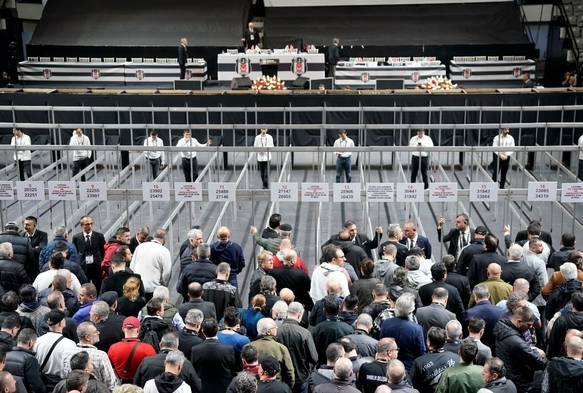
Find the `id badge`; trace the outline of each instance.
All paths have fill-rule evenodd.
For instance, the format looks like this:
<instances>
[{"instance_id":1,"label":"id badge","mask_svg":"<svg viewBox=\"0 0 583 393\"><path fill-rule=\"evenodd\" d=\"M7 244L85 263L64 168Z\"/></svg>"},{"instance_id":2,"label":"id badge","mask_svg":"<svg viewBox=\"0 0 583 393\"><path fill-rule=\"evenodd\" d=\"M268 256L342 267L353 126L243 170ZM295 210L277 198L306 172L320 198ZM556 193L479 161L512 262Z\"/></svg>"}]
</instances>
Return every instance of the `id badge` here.
<instances>
[{"instance_id":1,"label":"id badge","mask_svg":"<svg viewBox=\"0 0 583 393\"><path fill-rule=\"evenodd\" d=\"M86 255L85 260L86 264L93 264L94 262L94 260L93 255Z\"/></svg>"},{"instance_id":2,"label":"id badge","mask_svg":"<svg viewBox=\"0 0 583 393\"><path fill-rule=\"evenodd\" d=\"M250 34L250 40L253 41L254 39L254 34Z\"/></svg>"}]
</instances>

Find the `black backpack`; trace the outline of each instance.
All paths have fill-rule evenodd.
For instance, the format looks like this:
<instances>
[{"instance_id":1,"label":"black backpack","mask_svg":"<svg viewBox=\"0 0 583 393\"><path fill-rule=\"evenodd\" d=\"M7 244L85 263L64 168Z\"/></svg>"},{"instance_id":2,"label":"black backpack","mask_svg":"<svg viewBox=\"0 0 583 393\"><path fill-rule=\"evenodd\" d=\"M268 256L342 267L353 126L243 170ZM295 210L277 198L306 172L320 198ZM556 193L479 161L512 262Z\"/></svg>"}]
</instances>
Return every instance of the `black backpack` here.
<instances>
[{"instance_id":1,"label":"black backpack","mask_svg":"<svg viewBox=\"0 0 583 393\"><path fill-rule=\"evenodd\" d=\"M149 344L156 350L156 353L159 353L160 349L160 340L163 335L168 332L173 332L174 328L162 319L154 318L150 318L146 317L141 324L138 338L141 342Z\"/></svg>"}]
</instances>

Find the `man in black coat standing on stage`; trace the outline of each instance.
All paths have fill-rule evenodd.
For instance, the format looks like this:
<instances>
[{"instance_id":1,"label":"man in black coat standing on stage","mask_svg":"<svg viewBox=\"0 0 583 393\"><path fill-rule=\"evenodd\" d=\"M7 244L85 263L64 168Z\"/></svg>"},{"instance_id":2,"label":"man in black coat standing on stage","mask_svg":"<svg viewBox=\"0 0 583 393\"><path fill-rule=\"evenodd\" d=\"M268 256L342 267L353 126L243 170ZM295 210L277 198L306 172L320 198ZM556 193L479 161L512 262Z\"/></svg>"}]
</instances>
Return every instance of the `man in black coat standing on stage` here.
<instances>
[{"instance_id":1,"label":"man in black coat standing on stage","mask_svg":"<svg viewBox=\"0 0 583 393\"><path fill-rule=\"evenodd\" d=\"M258 32L254 27L253 23L249 21L248 27L245 31L241 40L243 43L246 49L251 49L258 46L259 40L259 36Z\"/></svg>"},{"instance_id":2,"label":"man in black coat standing on stage","mask_svg":"<svg viewBox=\"0 0 583 393\"><path fill-rule=\"evenodd\" d=\"M180 69L180 79L185 79L185 76L186 68L188 65L187 60L188 62L188 55L187 48L188 42L186 38L181 38L181 43L179 47L178 48L178 61Z\"/></svg>"}]
</instances>

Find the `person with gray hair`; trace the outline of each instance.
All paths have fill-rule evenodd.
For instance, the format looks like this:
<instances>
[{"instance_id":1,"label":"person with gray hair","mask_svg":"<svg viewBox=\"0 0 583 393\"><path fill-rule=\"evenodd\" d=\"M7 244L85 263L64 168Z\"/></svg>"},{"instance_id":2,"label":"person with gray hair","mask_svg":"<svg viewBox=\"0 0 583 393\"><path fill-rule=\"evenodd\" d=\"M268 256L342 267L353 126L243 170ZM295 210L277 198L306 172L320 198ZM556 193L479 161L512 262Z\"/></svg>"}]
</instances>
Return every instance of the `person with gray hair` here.
<instances>
[{"instance_id":1,"label":"person with gray hair","mask_svg":"<svg viewBox=\"0 0 583 393\"><path fill-rule=\"evenodd\" d=\"M437 287L433 290L433 294L431 298L431 304L417 309L415 315L419 324L422 325L424 337L427 337L427 333L431 327L445 328L446 324L451 320L456 319L456 314L446 309L449 294L447 289L443 287Z\"/></svg>"},{"instance_id":2,"label":"person with gray hair","mask_svg":"<svg viewBox=\"0 0 583 393\"><path fill-rule=\"evenodd\" d=\"M278 326L272 318L263 318L258 321L257 326L258 338L249 344L256 348L259 353L272 356L276 358L281 366L277 373L277 381L286 383L291 389L295 383L294 366L288 348L275 340L276 334L277 336Z\"/></svg>"},{"instance_id":3,"label":"person with gray hair","mask_svg":"<svg viewBox=\"0 0 583 393\"><path fill-rule=\"evenodd\" d=\"M206 243L202 243L198 245L197 250L198 257L192 263L192 261L183 268L176 285L176 290L183 295L185 302L189 299L188 294L188 287L191 283L196 282L202 285L213 280L217 277L216 272L217 267L210 261L210 246Z\"/></svg>"},{"instance_id":4,"label":"person with gray hair","mask_svg":"<svg viewBox=\"0 0 583 393\"><path fill-rule=\"evenodd\" d=\"M528 293L528 300L533 301L541 292L541 285L533 268L524 263L521 263L521 259L523 255L523 248L515 243L508 249L508 261L504 266L500 278L508 284L513 285L517 279L525 279L529 284L530 289Z\"/></svg>"},{"instance_id":5,"label":"person with gray hair","mask_svg":"<svg viewBox=\"0 0 583 393\"><path fill-rule=\"evenodd\" d=\"M185 360L184 354L178 350L172 350L166 354L166 358L164 362L164 372L155 378L148 381L144 386L144 393L165 393L169 392L178 393L190 393L192 392L191 388L184 380L179 377L183 368Z\"/></svg>"},{"instance_id":6,"label":"person with gray hair","mask_svg":"<svg viewBox=\"0 0 583 393\"><path fill-rule=\"evenodd\" d=\"M547 321L550 321L555 313L568 304L572 293L581 291L582 287L582 282L577 277L577 269L574 263L566 262L560 267L560 274L564 277L564 282L553 290L544 309L544 314Z\"/></svg>"},{"instance_id":7,"label":"person with gray hair","mask_svg":"<svg viewBox=\"0 0 583 393\"><path fill-rule=\"evenodd\" d=\"M311 333L300 325L304 312L304 306L298 302L291 302L288 307L287 317L279 327L275 340L279 343L283 345L288 349L294 368L295 383L291 390L294 392L303 392L307 389L308 381L310 374L310 365L316 365L318 361L318 353Z\"/></svg>"},{"instance_id":8,"label":"person with gray hair","mask_svg":"<svg viewBox=\"0 0 583 393\"><path fill-rule=\"evenodd\" d=\"M104 301L95 301L91 307L89 317L90 319L95 325L100 334L100 340L94 345L99 349L105 352L107 352L112 345L120 341L124 338L124 334L122 330L123 317L115 315L115 317L109 318L110 314L109 304Z\"/></svg>"},{"instance_id":9,"label":"person with gray hair","mask_svg":"<svg viewBox=\"0 0 583 393\"><path fill-rule=\"evenodd\" d=\"M453 353L458 354L459 350L461 346L461 338L463 333L462 326L460 322L456 320L452 320L447 323L445 328L446 334L446 341L444 346L445 350Z\"/></svg>"},{"instance_id":10,"label":"person with gray hair","mask_svg":"<svg viewBox=\"0 0 583 393\"><path fill-rule=\"evenodd\" d=\"M54 237L52 241L45 246L41 251L39 257L39 270L47 263L50 256L53 252L55 245L58 241L62 241L67 245L69 260L78 264L80 263L78 252L76 247L72 243L68 241L68 229L64 226L56 226L53 232Z\"/></svg>"},{"instance_id":11,"label":"person with gray hair","mask_svg":"<svg viewBox=\"0 0 583 393\"><path fill-rule=\"evenodd\" d=\"M179 344L178 348L183 352L189 360L191 356L191 351L193 347L203 342L204 342L204 337L201 331L201 325L204 318L203 310L195 309L190 309L184 318L185 326L182 330L178 332Z\"/></svg>"},{"instance_id":12,"label":"person with gray hair","mask_svg":"<svg viewBox=\"0 0 583 393\"><path fill-rule=\"evenodd\" d=\"M403 237L403 232L399 224L390 224L387 230L388 237L388 241L383 243L378 247L379 259L383 259L383 253L387 245L392 244L396 249L396 258L395 260L398 266L405 267L405 260L408 254L408 248L404 245L400 243Z\"/></svg>"},{"instance_id":13,"label":"person with gray hair","mask_svg":"<svg viewBox=\"0 0 583 393\"><path fill-rule=\"evenodd\" d=\"M413 313L415 306L415 296L409 293L403 293L397 300L395 306L395 317L387 319L382 323L380 338L389 337L394 338L400 349L399 354L399 358L405 365L407 371L410 369L415 358L422 355L426 352L425 342L421 326L411 321L408 316Z\"/></svg>"},{"instance_id":14,"label":"person with gray hair","mask_svg":"<svg viewBox=\"0 0 583 393\"><path fill-rule=\"evenodd\" d=\"M542 323L540 319L540 314L537 307L532 303L528 301L529 287L529 282L520 278L515 280L513 287L513 292L509 295L508 299L502 300L496 304L496 306L502 308L504 311L500 318L511 318L512 315L515 309L526 305L532 310L535 316L535 322L533 327L537 329L541 327ZM508 301L512 301L510 305L508 305Z\"/></svg>"},{"instance_id":15,"label":"person with gray hair","mask_svg":"<svg viewBox=\"0 0 583 393\"><path fill-rule=\"evenodd\" d=\"M397 359L394 359L389 362L386 370L387 386L392 389L393 392L406 393L419 393L416 389L409 387L406 380L407 375L404 363Z\"/></svg>"},{"instance_id":16,"label":"person with gray hair","mask_svg":"<svg viewBox=\"0 0 583 393\"><path fill-rule=\"evenodd\" d=\"M315 387L313 393L360 393L359 390L352 386L351 378L353 374L353 366L351 361L347 358L340 358L335 364L333 369L334 379L327 383L321 384Z\"/></svg>"},{"instance_id":17,"label":"person with gray hair","mask_svg":"<svg viewBox=\"0 0 583 393\"><path fill-rule=\"evenodd\" d=\"M242 371L235 377L235 383L236 393L255 393L258 388L258 383L256 375L250 372Z\"/></svg>"},{"instance_id":18,"label":"person with gray hair","mask_svg":"<svg viewBox=\"0 0 583 393\"><path fill-rule=\"evenodd\" d=\"M275 303L280 300L279 296L276 294L277 284L275 278L269 275L266 275L261 278L260 283L260 294L264 295L266 301L266 305L262 313L266 316L271 316L272 314L271 310Z\"/></svg>"},{"instance_id":19,"label":"person with gray hair","mask_svg":"<svg viewBox=\"0 0 583 393\"><path fill-rule=\"evenodd\" d=\"M204 292L200 283L195 281L188 284L188 301L178 306L178 311L180 315L184 320L189 310L193 309L197 309L202 311L205 318L216 318L216 308L214 303L202 299Z\"/></svg>"},{"instance_id":20,"label":"person with gray hair","mask_svg":"<svg viewBox=\"0 0 583 393\"><path fill-rule=\"evenodd\" d=\"M428 284L432 282L431 277L430 277L422 271L420 270L420 266L421 262L419 257L415 255L408 255L405 260L405 266L409 273L408 278L410 283L418 290L422 286Z\"/></svg>"},{"instance_id":21,"label":"person with gray hair","mask_svg":"<svg viewBox=\"0 0 583 393\"><path fill-rule=\"evenodd\" d=\"M140 275L144 285L145 297L148 302L152 298L155 288L159 286L166 286L169 284L172 272L172 260L169 249L164 246L167 238L166 231L162 229L158 229L155 233L152 241L140 244L135 250L130 268L133 272Z\"/></svg>"},{"instance_id":22,"label":"person with gray hair","mask_svg":"<svg viewBox=\"0 0 583 393\"><path fill-rule=\"evenodd\" d=\"M23 284L30 284L31 282L26 270L25 265L20 263L13 259L14 254L12 244L7 242L5 242L0 244L0 284L5 291L12 291L17 292Z\"/></svg>"},{"instance_id":23,"label":"person with gray hair","mask_svg":"<svg viewBox=\"0 0 583 393\"><path fill-rule=\"evenodd\" d=\"M559 285L563 284L565 280L563 275L560 271L555 271L551 276L548 283L544 286L541 292L543 298L548 300L549 297L552 293ZM574 263L577 269L577 279L583 282L583 251L577 249L572 251L568 254L566 262Z\"/></svg>"},{"instance_id":24,"label":"person with gray hair","mask_svg":"<svg viewBox=\"0 0 583 393\"><path fill-rule=\"evenodd\" d=\"M172 353L175 360L179 360L182 356L182 367L180 371L177 375L192 388L197 392L201 390L201 382L192 364L179 349L179 338L177 334L173 332L165 334L160 342L160 352L153 356L149 356L143 359L136 372L133 380L133 384L144 388L147 382L161 375L165 372L165 363L168 363L168 358ZM177 356L179 352L181 356Z\"/></svg>"},{"instance_id":25,"label":"person with gray hair","mask_svg":"<svg viewBox=\"0 0 583 393\"><path fill-rule=\"evenodd\" d=\"M217 278L203 284L203 290L205 294L205 300L209 301L215 304L216 310L217 320L223 319L224 310L229 306L233 306L239 308L242 306L237 287L233 285L229 282L229 278L231 270L230 264L226 262L221 262L216 269Z\"/></svg>"},{"instance_id":26,"label":"person with gray hair","mask_svg":"<svg viewBox=\"0 0 583 393\"><path fill-rule=\"evenodd\" d=\"M356 346L356 353L362 357L374 357L376 352L378 341L370 336L373 325L373 321L370 315L365 313L361 313L356 320L354 324L354 334L347 335Z\"/></svg>"},{"instance_id":27,"label":"person with gray hair","mask_svg":"<svg viewBox=\"0 0 583 393\"><path fill-rule=\"evenodd\" d=\"M285 318L287 318L288 308L289 308L286 302L279 300L273 306L271 310L272 317L278 325L282 324Z\"/></svg>"},{"instance_id":28,"label":"person with gray hair","mask_svg":"<svg viewBox=\"0 0 583 393\"><path fill-rule=\"evenodd\" d=\"M192 263L192 261L199 258L198 250L198 246L203 243L203 232L199 229L194 228L189 231L187 235L187 239L182 245L180 249L181 269L181 274L185 267ZM210 248L209 250L209 257L210 255Z\"/></svg>"}]
</instances>

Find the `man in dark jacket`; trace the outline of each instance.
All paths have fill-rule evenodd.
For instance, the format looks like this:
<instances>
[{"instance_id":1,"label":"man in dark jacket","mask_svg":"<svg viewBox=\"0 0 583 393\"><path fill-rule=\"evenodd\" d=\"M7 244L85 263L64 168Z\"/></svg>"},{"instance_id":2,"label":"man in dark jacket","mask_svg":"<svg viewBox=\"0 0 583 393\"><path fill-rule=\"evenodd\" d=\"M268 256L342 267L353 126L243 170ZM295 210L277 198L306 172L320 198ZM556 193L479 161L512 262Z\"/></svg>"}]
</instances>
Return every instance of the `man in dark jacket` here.
<instances>
[{"instance_id":1,"label":"man in dark jacket","mask_svg":"<svg viewBox=\"0 0 583 393\"><path fill-rule=\"evenodd\" d=\"M530 392L534 387L534 377L535 371L544 369L547 363L543 351L535 347L530 347L525 340L523 334L534 324L534 315L527 305L516 310L510 320L506 319L501 319L494 328L495 347L497 356L504 362L507 370L507 378L513 381L518 391L523 392Z\"/></svg>"},{"instance_id":2,"label":"man in dark jacket","mask_svg":"<svg viewBox=\"0 0 583 393\"><path fill-rule=\"evenodd\" d=\"M188 286L188 293L189 301L178 306L178 311L181 317L185 319L187 314L189 310L193 309L197 309L202 311L204 318L216 318L216 308L214 303L203 300L202 297L204 294L201 283L195 282L191 282Z\"/></svg>"},{"instance_id":3,"label":"man in dark jacket","mask_svg":"<svg viewBox=\"0 0 583 393\"><path fill-rule=\"evenodd\" d=\"M574 393L583 391L583 366L582 368L583 341L580 337L574 336L570 336L566 343L567 356L563 357L556 357L551 361L546 369L544 374L541 393L559 392L564 393Z\"/></svg>"},{"instance_id":4,"label":"man in dark jacket","mask_svg":"<svg viewBox=\"0 0 583 393\"><path fill-rule=\"evenodd\" d=\"M110 309L108 304L104 301L97 301L91 306L90 315L90 319L95 325L100 334L100 339L95 345L97 349L101 350L107 353L111 346L124 338L124 334L122 328L123 320L120 322L109 318Z\"/></svg>"},{"instance_id":5,"label":"man in dark jacket","mask_svg":"<svg viewBox=\"0 0 583 393\"><path fill-rule=\"evenodd\" d=\"M25 265L13 259L14 255L12 243L7 242L0 243L0 284L4 289L6 291L13 291L17 292L22 284L31 284L30 278L27 274Z\"/></svg>"},{"instance_id":6,"label":"man in dark jacket","mask_svg":"<svg viewBox=\"0 0 583 393\"><path fill-rule=\"evenodd\" d=\"M431 274L434 281L428 284L422 285L419 289L419 295L424 306L429 306L432 302L432 298L435 288L445 288L448 292L447 304L446 304L445 308L457 316L458 320L462 319L464 311L464 307L458 290L444 281L447 275L447 271L445 265L442 263L436 263L431 268Z\"/></svg>"},{"instance_id":7,"label":"man in dark jacket","mask_svg":"<svg viewBox=\"0 0 583 393\"><path fill-rule=\"evenodd\" d=\"M0 347L4 348L5 352L12 350L17 344L15 339L21 327L21 323L19 317L15 315L10 315L2 322L0 334Z\"/></svg>"},{"instance_id":8,"label":"man in dark jacket","mask_svg":"<svg viewBox=\"0 0 583 393\"><path fill-rule=\"evenodd\" d=\"M41 250L47 245L48 241L48 235L46 232L42 231L37 228L37 218L33 216L29 216L24 219L23 225L24 229L22 236L30 240L32 249L36 264L38 265L38 262Z\"/></svg>"},{"instance_id":9,"label":"man in dark jacket","mask_svg":"<svg viewBox=\"0 0 583 393\"><path fill-rule=\"evenodd\" d=\"M481 254L484 250L484 239L488 232L486 228L482 226L479 226L474 233L474 237L467 246L462 249L457 259L456 268L456 272L466 277L472 259L474 255Z\"/></svg>"},{"instance_id":10,"label":"man in dark jacket","mask_svg":"<svg viewBox=\"0 0 583 393\"><path fill-rule=\"evenodd\" d=\"M498 358L491 358L486 361L484 366L482 375L485 383L483 388L489 390L493 393L517 393L516 387L512 381L506 378L506 369L502 360Z\"/></svg>"},{"instance_id":11,"label":"man in dark jacket","mask_svg":"<svg viewBox=\"0 0 583 393\"><path fill-rule=\"evenodd\" d=\"M360 265L361 261L367 258L367 255L362 248L354 244L352 240L350 240L350 232L346 229L342 229L339 233L336 240L332 240L331 244L335 245L341 248L344 253L345 258L345 262L351 265L354 269L359 279L362 273L361 274Z\"/></svg>"},{"instance_id":12,"label":"man in dark jacket","mask_svg":"<svg viewBox=\"0 0 583 393\"><path fill-rule=\"evenodd\" d=\"M63 295L60 291L53 291L48 295L47 300L47 307L52 310L58 310L66 312L65 299ZM80 342L76 330L77 326L75 322L72 318L66 316L65 320L66 324L62 332L63 336L72 340L77 343ZM49 330L47 320L48 318L46 313L41 320L38 327L38 333L41 335L46 334Z\"/></svg>"},{"instance_id":13,"label":"man in dark jacket","mask_svg":"<svg viewBox=\"0 0 583 393\"><path fill-rule=\"evenodd\" d=\"M468 278L464 275L460 274L456 271L457 265L454 255L446 254L442 259L442 263L444 263L446 267L447 271L447 275L444 281L448 284L454 286L458 291L462 300L462 303L465 309L467 307L471 295L471 291L469 282Z\"/></svg>"},{"instance_id":14,"label":"man in dark jacket","mask_svg":"<svg viewBox=\"0 0 583 393\"><path fill-rule=\"evenodd\" d=\"M239 244L235 243L230 240L230 232L228 228L224 227L220 227L217 231L217 239L219 240L211 245L211 252L210 259L213 264L218 265L222 262L228 262L231 268L228 280L233 286L238 287L237 275L245 266L245 260L242 248Z\"/></svg>"},{"instance_id":15,"label":"man in dark jacket","mask_svg":"<svg viewBox=\"0 0 583 393\"><path fill-rule=\"evenodd\" d=\"M375 229L374 238L370 239L365 233L359 233L355 222L350 220L349 220L344 223L343 228L349 231L350 236L349 240L362 249L366 253L369 258L372 258L372 249L376 249L378 247L380 239L382 238L383 230L380 226ZM338 235L334 235L323 245L331 244L334 240L338 240ZM379 249L379 255L382 256L382 249ZM397 242L401 239L397 240ZM403 246L405 249L407 248Z\"/></svg>"},{"instance_id":16,"label":"man in dark jacket","mask_svg":"<svg viewBox=\"0 0 583 393\"><path fill-rule=\"evenodd\" d=\"M100 295L109 291L115 291L119 297L124 296L123 291L123 287L130 277L134 277L138 279L140 284L139 289L140 296L144 296L145 293L143 284L140 275L129 271L126 268L126 263L121 255L117 253L111 258L111 267L113 274L103 280L102 283Z\"/></svg>"},{"instance_id":17,"label":"man in dark jacket","mask_svg":"<svg viewBox=\"0 0 583 393\"><path fill-rule=\"evenodd\" d=\"M583 330L583 292L577 291L572 293L570 303L572 311L564 314L557 318L549 335L548 359L552 359L560 354L560 351L564 342L568 330L572 329Z\"/></svg>"},{"instance_id":18,"label":"man in dark jacket","mask_svg":"<svg viewBox=\"0 0 583 393\"><path fill-rule=\"evenodd\" d=\"M464 321L465 331L469 324L469 320L473 317L481 317L486 323L483 335L481 339L484 345L494 349L494 345L493 329L504 311L502 308L494 306L490 301L490 296L488 288L484 285L480 284L474 287L473 293L475 304L473 307L466 310Z\"/></svg>"},{"instance_id":19,"label":"man in dark jacket","mask_svg":"<svg viewBox=\"0 0 583 393\"><path fill-rule=\"evenodd\" d=\"M40 366L38 361L35 356L36 354L33 350L37 340L37 333L32 329L23 329L20 333L17 340L17 346L7 353L6 358L6 363L4 370L10 372L13 376L17 376L22 378L28 393L45 393L46 389L40 378Z\"/></svg>"},{"instance_id":20,"label":"man in dark jacket","mask_svg":"<svg viewBox=\"0 0 583 393\"><path fill-rule=\"evenodd\" d=\"M324 301L324 311L326 314L326 320L318 324L312 332L318 353L318 357L321 364L326 363L326 350L331 342L336 342L341 338L354 332L352 327L338 319L339 308L337 300L334 298L327 297Z\"/></svg>"},{"instance_id":21,"label":"man in dark jacket","mask_svg":"<svg viewBox=\"0 0 583 393\"><path fill-rule=\"evenodd\" d=\"M335 77L336 66L340 58L339 47L339 39L334 37L332 45L329 46L327 50L326 63L328 67L328 77Z\"/></svg>"},{"instance_id":22,"label":"man in dark jacket","mask_svg":"<svg viewBox=\"0 0 583 393\"><path fill-rule=\"evenodd\" d=\"M205 341L205 337L201 331L201 326L202 322L205 318L201 310L194 309L189 310L184 319L185 327L180 331L177 334L179 341L178 349L182 351L188 359L191 357L192 348L197 345Z\"/></svg>"},{"instance_id":23,"label":"man in dark jacket","mask_svg":"<svg viewBox=\"0 0 583 393\"><path fill-rule=\"evenodd\" d=\"M209 282L216 278L216 265L210 261L210 245L203 243L197 246L197 252L198 258L192 263L186 266L180 275L176 285L177 292L181 293L184 299L188 300L188 287L190 283L197 282L202 285L207 282Z\"/></svg>"},{"instance_id":24,"label":"man in dark jacket","mask_svg":"<svg viewBox=\"0 0 583 393\"><path fill-rule=\"evenodd\" d=\"M101 265L105 251L105 239L103 234L94 230L94 222L91 216L83 216L80 221L82 232L78 233L73 236L73 245L78 249L80 265L85 266L87 278L95 285L98 294L100 292L102 277Z\"/></svg>"},{"instance_id":25,"label":"man in dark jacket","mask_svg":"<svg viewBox=\"0 0 583 393\"><path fill-rule=\"evenodd\" d=\"M486 281L488 277L487 273L488 267L491 263L496 263L502 267L502 271L507 262L507 258L497 253L498 244L498 240L493 234L487 234L484 239L484 250L482 253L474 255L471 261L467 274L470 284L472 288L479 283Z\"/></svg>"},{"instance_id":26,"label":"man in dark jacket","mask_svg":"<svg viewBox=\"0 0 583 393\"><path fill-rule=\"evenodd\" d=\"M514 285L515 280L521 278L529 282L528 301L532 302L541 292L541 286L535 271L533 267L521 262L523 254L523 248L515 243L508 250L508 262L504 265L503 270L501 275L501 279L511 285Z\"/></svg>"},{"instance_id":27,"label":"man in dark jacket","mask_svg":"<svg viewBox=\"0 0 583 393\"><path fill-rule=\"evenodd\" d=\"M396 262L398 266L405 267L405 260L408 254L408 250L406 246L400 243L403 237L403 233L401 228L400 228L399 224L390 224L387 231L388 235L388 241L383 243L378 247L379 260L383 258L383 253L387 245L390 244L394 245L397 250L396 257Z\"/></svg>"},{"instance_id":28,"label":"man in dark jacket","mask_svg":"<svg viewBox=\"0 0 583 393\"><path fill-rule=\"evenodd\" d=\"M4 230L0 235L0 243L9 242L12 246L14 254L12 258L23 266L31 281L35 279L39 272L38 268L35 264L35 259L30 239L20 236L18 226L15 222L10 222L5 225Z\"/></svg>"},{"instance_id":29,"label":"man in dark jacket","mask_svg":"<svg viewBox=\"0 0 583 393\"><path fill-rule=\"evenodd\" d=\"M185 246L180 249L181 268L180 270L181 274L185 267L193 262L193 251L198 257L197 250L198 246L204 242L203 237L203 232L199 229L192 229L187 234L188 238Z\"/></svg>"},{"instance_id":30,"label":"man in dark jacket","mask_svg":"<svg viewBox=\"0 0 583 393\"><path fill-rule=\"evenodd\" d=\"M272 269L268 274L276 279L276 291L278 295L281 289L287 288L293 291L295 296L295 300L304 305L307 312L311 310L313 306L313 302L309 294L311 286L311 280L309 275L300 269L294 268L294 266L297 260L297 253L293 250L289 250L284 253L283 262L283 266Z\"/></svg>"},{"instance_id":31,"label":"man in dark jacket","mask_svg":"<svg viewBox=\"0 0 583 393\"><path fill-rule=\"evenodd\" d=\"M550 321L556 312L558 311L568 304L572 294L581 291L582 287L582 282L577 279L577 269L570 263L564 263L561 267L561 273L565 279L563 283L554 289L548 299L544 312L546 319Z\"/></svg>"},{"instance_id":32,"label":"man in dark jacket","mask_svg":"<svg viewBox=\"0 0 583 393\"><path fill-rule=\"evenodd\" d=\"M166 333L160 342L160 352L156 355L147 357L143 359L138 368L134 377L133 383L138 386L143 387L148 380L153 379L164 372L164 363L168 353L178 349L179 340L176 333ZM179 377L191 387L193 393L200 392L202 387L200 379L196 373L192 364L189 360L185 359Z\"/></svg>"},{"instance_id":33,"label":"man in dark jacket","mask_svg":"<svg viewBox=\"0 0 583 393\"><path fill-rule=\"evenodd\" d=\"M334 377L333 369L337 360L344 357L345 353L343 346L340 344L335 342L330 344L326 349L326 364L321 364L310 373L308 387L308 392L312 393L317 386L331 381Z\"/></svg>"},{"instance_id":34,"label":"man in dark jacket","mask_svg":"<svg viewBox=\"0 0 583 393\"><path fill-rule=\"evenodd\" d=\"M352 362L347 358L341 358L335 363L333 371L334 373L334 379L330 382L319 385L314 389L314 393L360 393L359 390L352 386L351 380L353 373L353 369Z\"/></svg>"},{"instance_id":35,"label":"man in dark jacket","mask_svg":"<svg viewBox=\"0 0 583 393\"><path fill-rule=\"evenodd\" d=\"M217 274L217 278L207 283L203 284L203 299L215 304L217 316L218 320L222 319L225 308L229 306L241 307L241 301L236 287L228 282L231 266L226 262L221 262L216 269Z\"/></svg>"},{"instance_id":36,"label":"man in dark jacket","mask_svg":"<svg viewBox=\"0 0 583 393\"><path fill-rule=\"evenodd\" d=\"M53 232L54 237L52 241L45 246L41 251L39 258L39 269L43 267L46 264L48 264L49 256L53 253L54 245L59 241L65 242L68 248L68 256L71 261L75 263L80 263L79 259L79 255L76 247L72 243L68 242L68 232L66 226L56 226Z\"/></svg>"},{"instance_id":37,"label":"man in dark jacket","mask_svg":"<svg viewBox=\"0 0 583 393\"><path fill-rule=\"evenodd\" d=\"M559 271L560 266L567 261L567 257L569 253L575 249L575 235L570 233L564 233L561 239L561 243L562 247L557 251L552 254L549 259L548 267L552 268L556 271Z\"/></svg>"}]
</instances>

